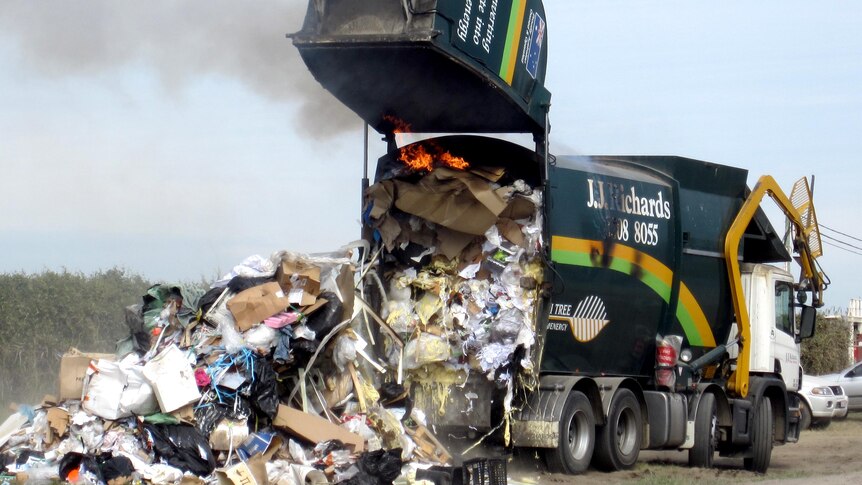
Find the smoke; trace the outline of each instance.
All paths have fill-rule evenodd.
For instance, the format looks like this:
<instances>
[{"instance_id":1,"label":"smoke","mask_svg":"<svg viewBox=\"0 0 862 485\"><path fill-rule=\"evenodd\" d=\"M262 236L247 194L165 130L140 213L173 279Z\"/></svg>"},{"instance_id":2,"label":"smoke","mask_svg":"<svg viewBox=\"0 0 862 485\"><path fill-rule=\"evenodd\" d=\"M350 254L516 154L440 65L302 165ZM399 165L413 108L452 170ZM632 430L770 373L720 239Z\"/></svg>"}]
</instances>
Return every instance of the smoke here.
<instances>
[{"instance_id":1,"label":"smoke","mask_svg":"<svg viewBox=\"0 0 862 485\"><path fill-rule=\"evenodd\" d=\"M222 76L237 81L259 95L297 109L296 127L310 135L333 134L357 125L357 118L313 79L286 34L300 30L306 8L305 0L255 2L232 0L151 0L144 2L122 2L107 0L72 2L65 0L6 0L0 3L0 44L11 44L20 64L41 75L54 78L70 76L85 77L131 66L151 68L156 74L167 92L180 92L193 79L208 75Z\"/></svg>"}]
</instances>

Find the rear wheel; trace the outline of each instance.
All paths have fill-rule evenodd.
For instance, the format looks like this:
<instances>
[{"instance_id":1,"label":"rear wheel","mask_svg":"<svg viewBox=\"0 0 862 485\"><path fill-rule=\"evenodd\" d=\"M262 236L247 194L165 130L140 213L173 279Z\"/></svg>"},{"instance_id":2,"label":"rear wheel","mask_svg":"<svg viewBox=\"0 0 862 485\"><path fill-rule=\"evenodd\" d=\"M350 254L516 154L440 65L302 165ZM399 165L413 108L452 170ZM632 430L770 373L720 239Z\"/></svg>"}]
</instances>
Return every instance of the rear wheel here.
<instances>
[{"instance_id":1,"label":"rear wheel","mask_svg":"<svg viewBox=\"0 0 862 485\"><path fill-rule=\"evenodd\" d=\"M545 456L549 471L556 473L577 474L586 470L591 460L595 443L595 419L592 407L586 395L579 391L572 391L567 398L559 424L559 442L557 448L545 449Z\"/></svg>"},{"instance_id":2,"label":"rear wheel","mask_svg":"<svg viewBox=\"0 0 862 485\"><path fill-rule=\"evenodd\" d=\"M612 399L606 424L598 428L596 444L593 463L599 468L606 470L620 470L633 467L637 460L642 441L642 417L639 404L633 392L627 389L619 389Z\"/></svg>"},{"instance_id":3,"label":"rear wheel","mask_svg":"<svg viewBox=\"0 0 862 485\"><path fill-rule=\"evenodd\" d=\"M806 402L802 401L800 403L800 411L801 415L799 424L800 430L805 430L810 428L812 424L812 414L810 408Z\"/></svg>"},{"instance_id":4,"label":"rear wheel","mask_svg":"<svg viewBox=\"0 0 862 485\"><path fill-rule=\"evenodd\" d=\"M713 464L714 454L718 444L719 433L718 426L717 407L715 397L712 393L707 393L702 395L696 411L694 431L694 445L689 451L688 461L690 467L712 468Z\"/></svg>"},{"instance_id":5,"label":"rear wheel","mask_svg":"<svg viewBox=\"0 0 862 485\"><path fill-rule=\"evenodd\" d=\"M767 396L763 396L757 406L753 420L753 434L751 449L752 456L744 459L744 465L745 469L759 473L766 473L770 463L772 449L774 436L774 427L771 401Z\"/></svg>"}]
</instances>

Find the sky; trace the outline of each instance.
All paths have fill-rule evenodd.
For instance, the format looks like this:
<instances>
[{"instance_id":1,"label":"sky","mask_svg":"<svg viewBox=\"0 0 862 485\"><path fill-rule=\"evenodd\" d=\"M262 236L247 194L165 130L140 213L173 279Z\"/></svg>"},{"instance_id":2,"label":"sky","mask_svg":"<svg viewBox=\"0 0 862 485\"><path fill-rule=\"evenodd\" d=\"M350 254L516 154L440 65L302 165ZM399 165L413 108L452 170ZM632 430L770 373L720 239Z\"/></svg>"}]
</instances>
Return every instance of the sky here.
<instances>
[{"instance_id":1,"label":"sky","mask_svg":"<svg viewBox=\"0 0 862 485\"><path fill-rule=\"evenodd\" d=\"M157 0L133 3L98 0L87 2L7 0L0 4L0 257L0 272L60 270L91 272L120 266L158 282L212 279L250 255L285 249L302 252L329 251L358 238L363 148L362 120L339 104L312 79L285 33L299 31L307 4L303 1ZM549 54L546 84L552 95L550 144L553 154L678 155L748 169L750 185L762 174L772 174L787 191L798 177L815 175L815 202L823 233L855 247L825 245L821 264L833 282L825 296L827 307L846 307L851 297L862 296L862 191L859 186L862 169L862 3L851 1L807 1L545 0ZM386 147L372 135L371 152L376 158Z\"/></svg>"}]
</instances>

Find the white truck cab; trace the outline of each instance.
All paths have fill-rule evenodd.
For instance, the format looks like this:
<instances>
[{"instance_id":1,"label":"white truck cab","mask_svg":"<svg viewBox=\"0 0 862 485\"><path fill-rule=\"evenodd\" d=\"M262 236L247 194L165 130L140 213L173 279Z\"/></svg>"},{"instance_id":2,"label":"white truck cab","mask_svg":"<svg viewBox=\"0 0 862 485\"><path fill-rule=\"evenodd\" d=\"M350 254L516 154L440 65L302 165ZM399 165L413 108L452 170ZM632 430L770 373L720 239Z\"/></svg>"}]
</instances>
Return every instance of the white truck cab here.
<instances>
[{"instance_id":1,"label":"white truck cab","mask_svg":"<svg viewBox=\"0 0 862 485\"><path fill-rule=\"evenodd\" d=\"M754 374L770 374L781 377L788 391L797 391L801 385L800 349L797 339L797 327L793 303L794 299L794 279L792 274L785 270L771 265L743 263L740 268L743 288L750 320L751 336L751 349L750 372Z\"/></svg>"}]
</instances>

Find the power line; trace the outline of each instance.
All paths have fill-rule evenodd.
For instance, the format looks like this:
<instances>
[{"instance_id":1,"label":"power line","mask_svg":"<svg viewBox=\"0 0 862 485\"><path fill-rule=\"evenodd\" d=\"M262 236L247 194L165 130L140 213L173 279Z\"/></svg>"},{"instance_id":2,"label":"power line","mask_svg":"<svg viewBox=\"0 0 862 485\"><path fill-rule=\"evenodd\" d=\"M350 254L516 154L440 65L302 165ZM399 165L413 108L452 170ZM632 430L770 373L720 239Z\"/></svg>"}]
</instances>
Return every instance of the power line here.
<instances>
[{"instance_id":1,"label":"power line","mask_svg":"<svg viewBox=\"0 0 862 485\"><path fill-rule=\"evenodd\" d=\"M862 252L857 252L839 245L833 244L827 241L822 242L826 245L839 249L841 249L850 253L862 256Z\"/></svg>"},{"instance_id":2,"label":"power line","mask_svg":"<svg viewBox=\"0 0 862 485\"><path fill-rule=\"evenodd\" d=\"M858 238L842 232L831 228L823 224L819 224L819 226L830 231L831 231L858 241L862 242L862 238Z\"/></svg>"},{"instance_id":3,"label":"power line","mask_svg":"<svg viewBox=\"0 0 862 485\"><path fill-rule=\"evenodd\" d=\"M841 240L830 236L825 234L821 234L823 237L831 240L858 250L862 251L862 247L856 246L854 245Z\"/></svg>"}]
</instances>

